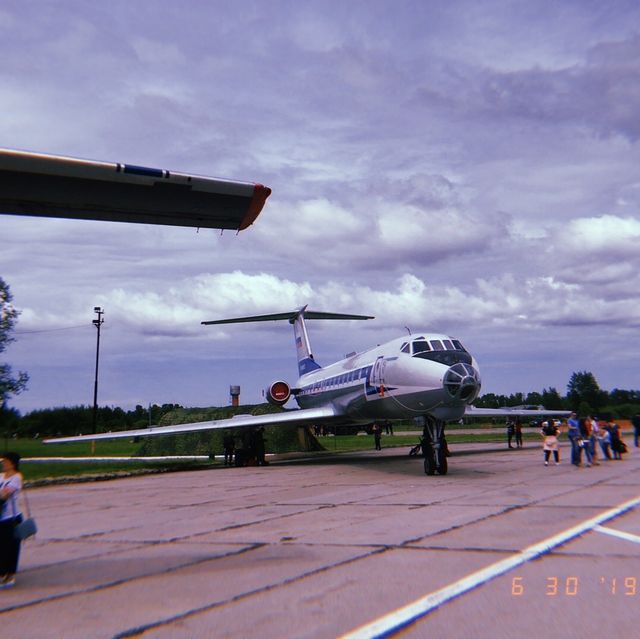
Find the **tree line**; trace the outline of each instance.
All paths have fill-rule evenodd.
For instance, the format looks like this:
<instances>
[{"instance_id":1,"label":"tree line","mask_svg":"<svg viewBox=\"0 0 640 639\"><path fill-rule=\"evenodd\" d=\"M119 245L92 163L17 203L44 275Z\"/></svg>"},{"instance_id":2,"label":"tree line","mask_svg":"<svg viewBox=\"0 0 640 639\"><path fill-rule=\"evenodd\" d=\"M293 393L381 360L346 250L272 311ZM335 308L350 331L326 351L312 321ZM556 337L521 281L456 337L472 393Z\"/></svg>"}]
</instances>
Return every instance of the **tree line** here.
<instances>
[{"instance_id":1,"label":"tree line","mask_svg":"<svg viewBox=\"0 0 640 639\"><path fill-rule=\"evenodd\" d=\"M610 392L600 389L595 376L586 370L572 373L567 389L567 393L564 397L553 387L540 392L518 393L508 395L484 394L473 403L479 408L497 408L519 406L542 406L551 410L574 410L581 415L593 415L617 418L629 418L640 412L640 391L615 389ZM145 428L151 425L162 425L192 421L203 421L228 418L237 412L271 412L275 408L267 404L255 406L186 409L177 404L153 405L146 407L138 405L134 409L126 411L118 407L99 407L97 415L97 431L102 432ZM24 437L47 437L92 433L92 406L78 406L38 410L22 415L14 409L0 409L0 428L5 436L9 433Z\"/></svg>"},{"instance_id":2,"label":"tree line","mask_svg":"<svg viewBox=\"0 0 640 639\"><path fill-rule=\"evenodd\" d=\"M570 378L565 396L561 396L555 387L545 388L542 392L516 393L509 395L498 395L490 393L481 396L474 403L477 408L497 408L519 406L542 406L550 410L572 410L583 416L593 415L616 418L630 418L635 414L640 413L640 390L626 390L614 388L611 392L601 389L593 373L586 371L573 372Z\"/></svg>"}]
</instances>

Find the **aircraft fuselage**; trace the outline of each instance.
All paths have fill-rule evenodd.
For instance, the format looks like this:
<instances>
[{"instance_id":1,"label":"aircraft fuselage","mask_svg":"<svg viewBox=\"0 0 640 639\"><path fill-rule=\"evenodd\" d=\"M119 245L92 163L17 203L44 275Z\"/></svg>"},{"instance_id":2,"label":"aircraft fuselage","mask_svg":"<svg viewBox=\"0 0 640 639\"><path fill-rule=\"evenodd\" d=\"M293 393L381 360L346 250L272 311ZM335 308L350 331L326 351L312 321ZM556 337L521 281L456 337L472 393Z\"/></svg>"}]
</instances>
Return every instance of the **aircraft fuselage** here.
<instances>
[{"instance_id":1,"label":"aircraft fuselage","mask_svg":"<svg viewBox=\"0 0 640 639\"><path fill-rule=\"evenodd\" d=\"M328 366L303 374L296 382L295 398L302 409L332 405L338 413L358 423L386 419L407 419L427 415L443 421L458 420L464 414L466 405L471 403L478 395L481 385L477 362L462 346L459 341L444 334L424 334L396 339L364 352L353 355Z\"/></svg>"}]
</instances>

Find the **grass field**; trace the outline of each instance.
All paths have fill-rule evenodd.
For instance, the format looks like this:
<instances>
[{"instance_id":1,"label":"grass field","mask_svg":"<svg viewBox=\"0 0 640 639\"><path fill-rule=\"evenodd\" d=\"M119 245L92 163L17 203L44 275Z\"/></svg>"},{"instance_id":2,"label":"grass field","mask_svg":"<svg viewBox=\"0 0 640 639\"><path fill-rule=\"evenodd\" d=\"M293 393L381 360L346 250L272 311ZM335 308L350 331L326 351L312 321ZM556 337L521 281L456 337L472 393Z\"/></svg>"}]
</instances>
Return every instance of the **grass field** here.
<instances>
[{"instance_id":1,"label":"grass field","mask_svg":"<svg viewBox=\"0 0 640 639\"><path fill-rule=\"evenodd\" d=\"M83 475L94 477L99 476L121 475L126 473L157 472L221 466L221 462L195 462L191 461L151 462L69 462L42 463L24 463L21 468L26 480L37 481L49 478L75 477ZM87 457L92 455L91 443L59 444L55 445L43 444L41 440L25 439L0 440L0 450L9 450L17 452L23 457ZM353 436L319 437L318 441L325 450L331 452L344 452L375 449L373 435L362 435ZM474 434L456 434L457 428L447 428L447 441L454 446L459 443L486 442L506 443L506 435L504 426L492 427L488 424L472 426L485 432ZM129 440L97 441L95 447L95 457L129 457L138 455L141 445ZM383 448L391 447L406 448L407 451L418 443L421 435L420 431L407 431L397 430L394 436L383 435L381 444ZM524 440L540 442L539 433L524 433Z\"/></svg>"},{"instance_id":2,"label":"grass field","mask_svg":"<svg viewBox=\"0 0 640 639\"><path fill-rule=\"evenodd\" d=\"M2 451L8 450L19 453L23 457L83 457L92 455L91 442L86 442L66 444L44 444L41 440L27 439L4 439L0 441ZM141 445L127 440L95 441L95 455L100 456L135 456Z\"/></svg>"},{"instance_id":3,"label":"grass field","mask_svg":"<svg viewBox=\"0 0 640 639\"><path fill-rule=\"evenodd\" d=\"M180 470L208 466L200 462L187 461L175 462L70 462L43 462L22 464L20 469L27 481L34 481L65 477L74 477L82 475L93 476L106 476L145 472L149 471L156 472L171 470ZM23 458L36 457L88 457L92 455L91 443L59 444L55 445L43 444L41 440L25 439L2 440L2 451L10 450L19 453ZM96 441L95 455L99 457L127 457L136 456L141 445L127 440Z\"/></svg>"},{"instance_id":4,"label":"grass field","mask_svg":"<svg viewBox=\"0 0 640 639\"><path fill-rule=\"evenodd\" d=\"M36 482L53 479L82 477L100 479L152 472L165 472L206 468L211 466L205 462L184 461L180 462L91 462L30 463L23 464L20 469L26 481L31 482Z\"/></svg>"}]
</instances>

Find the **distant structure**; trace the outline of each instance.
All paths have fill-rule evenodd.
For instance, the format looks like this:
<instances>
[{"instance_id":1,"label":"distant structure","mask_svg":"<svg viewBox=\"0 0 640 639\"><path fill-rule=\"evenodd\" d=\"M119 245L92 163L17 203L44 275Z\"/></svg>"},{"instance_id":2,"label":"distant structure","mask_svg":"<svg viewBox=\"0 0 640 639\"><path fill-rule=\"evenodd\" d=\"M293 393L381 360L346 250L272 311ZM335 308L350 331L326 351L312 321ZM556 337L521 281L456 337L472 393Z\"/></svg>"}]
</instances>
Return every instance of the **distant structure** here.
<instances>
[{"instance_id":1,"label":"distant structure","mask_svg":"<svg viewBox=\"0 0 640 639\"><path fill-rule=\"evenodd\" d=\"M238 407L239 405L240 390L240 386L236 385L231 385L230 387L231 405L234 407Z\"/></svg>"}]
</instances>

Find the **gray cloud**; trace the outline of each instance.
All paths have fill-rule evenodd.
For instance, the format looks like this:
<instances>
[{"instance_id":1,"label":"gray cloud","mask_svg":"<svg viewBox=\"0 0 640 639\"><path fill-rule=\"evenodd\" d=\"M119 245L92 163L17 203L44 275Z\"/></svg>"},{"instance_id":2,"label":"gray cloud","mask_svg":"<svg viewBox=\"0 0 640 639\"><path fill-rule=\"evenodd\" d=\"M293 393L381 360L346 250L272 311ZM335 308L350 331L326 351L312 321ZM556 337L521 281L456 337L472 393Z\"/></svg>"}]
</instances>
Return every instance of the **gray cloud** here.
<instances>
[{"instance_id":1,"label":"gray cloud","mask_svg":"<svg viewBox=\"0 0 640 639\"><path fill-rule=\"evenodd\" d=\"M240 234L80 222L2 217L0 268L22 310L21 330L51 329L88 323L88 329L22 335L9 352L14 367L32 372L32 390L17 400L23 408L57 402L53 381L63 369L67 381L59 402L84 401L83 371L92 369L92 305L103 304L108 314L105 393L115 402L136 401L134 387L157 398L171 386L180 402L211 403L211 390L202 380L225 376L206 359L222 362L245 385L262 386L265 379L293 368L287 327L260 327L243 333L201 329L200 320L303 305L377 314L378 320L358 328L312 327L327 358L398 335L405 325L454 331L483 358L495 381L485 380L485 390L518 391L507 363L526 369L526 384L548 385L575 369L601 369L605 386L640 387L632 335L638 324L638 130L640 38L632 27L640 18L637 3L478 3L348 2L288 2L194 3L189 11L163 0L152 5L21 2L10 0L0 10L0 93L2 145L263 182L274 191L255 226ZM249 360L246 374L231 362ZM588 358L583 343L598 344Z\"/></svg>"}]
</instances>

